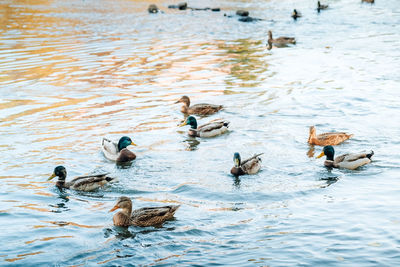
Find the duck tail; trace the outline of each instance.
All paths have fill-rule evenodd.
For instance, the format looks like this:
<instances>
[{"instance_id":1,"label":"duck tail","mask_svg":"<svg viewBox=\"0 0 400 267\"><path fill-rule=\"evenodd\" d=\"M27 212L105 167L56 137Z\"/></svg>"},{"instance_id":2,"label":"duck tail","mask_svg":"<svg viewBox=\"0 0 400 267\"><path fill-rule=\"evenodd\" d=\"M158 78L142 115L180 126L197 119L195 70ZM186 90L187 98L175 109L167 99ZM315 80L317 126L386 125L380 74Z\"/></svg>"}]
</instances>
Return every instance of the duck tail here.
<instances>
[{"instance_id":1,"label":"duck tail","mask_svg":"<svg viewBox=\"0 0 400 267\"><path fill-rule=\"evenodd\" d=\"M107 182L114 182L118 180L114 177L110 177L108 176L105 178Z\"/></svg>"},{"instance_id":2,"label":"duck tail","mask_svg":"<svg viewBox=\"0 0 400 267\"><path fill-rule=\"evenodd\" d=\"M370 153L366 155L368 157L366 158L372 159L370 158L374 155L374 151L371 150L371 153Z\"/></svg>"},{"instance_id":3,"label":"duck tail","mask_svg":"<svg viewBox=\"0 0 400 267\"><path fill-rule=\"evenodd\" d=\"M174 214L176 211L180 206L181 205L171 205L170 208L170 213Z\"/></svg>"}]
</instances>

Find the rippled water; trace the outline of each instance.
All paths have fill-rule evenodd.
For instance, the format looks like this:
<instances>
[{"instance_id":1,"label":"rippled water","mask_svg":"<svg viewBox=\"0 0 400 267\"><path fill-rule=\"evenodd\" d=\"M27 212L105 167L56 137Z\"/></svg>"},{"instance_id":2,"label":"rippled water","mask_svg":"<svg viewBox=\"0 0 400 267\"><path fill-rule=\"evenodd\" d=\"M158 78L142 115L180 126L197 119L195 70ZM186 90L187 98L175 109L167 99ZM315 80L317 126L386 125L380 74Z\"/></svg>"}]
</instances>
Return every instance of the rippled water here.
<instances>
[{"instance_id":1,"label":"rippled water","mask_svg":"<svg viewBox=\"0 0 400 267\"><path fill-rule=\"evenodd\" d=\"M197 7L219 6L223 12L167 10L168 1L154 1L166 13L153 15L147 14L148 1L108 0L53 0L0 0L0 177L1 181L0 204L1 241L0 264L34 265L41 264L68 265L141 265L342 266L395 266L400 264L400 224L399 199L400 121L398 117L400 98L400 6L397 0L378 1L373 5L347 0L328 1L330 9L317 14L314 1L233 1L190 1L189 5ZM374 162L355 171L324 169L322 160L307 156L321 151L320 147L311 148L306 143L309 125L316 125L318 131L344 131L354 133L354 138L337 147L337 153L374 149ZM184 94L189 95L194 103L205 102L225 105L225 109L217 115L199 119L200 123L217 118L231 120L231 133L212 139L192 139L187 137L185 128L177 128L183 117L174 101ZM131 228L124 230L112 226L112 214L108 212L120 195L132 197L135 207L175 203L182 204L174 219L160 228ZM106 170L119 178L119 182L93 193L61 192L46 180L56 165L65 165L70 176ZM139 145L133 149L139 157L131 166L119 167L105 159L100 150L101 136L117 137L128 134ZM229 173L236 150L244 157L264 151L263 166L260 174L234 179ZM276 36L287 35L297 37L297 45L289 48L266 50L267 33L270 28ZM252 16L265 19L256 23L241 23L235 18L224 17L222 13L233 14L238 8L250 10ZM294 7L304 14L296 23L289 16Z\"/></svg>"}]
</instances>

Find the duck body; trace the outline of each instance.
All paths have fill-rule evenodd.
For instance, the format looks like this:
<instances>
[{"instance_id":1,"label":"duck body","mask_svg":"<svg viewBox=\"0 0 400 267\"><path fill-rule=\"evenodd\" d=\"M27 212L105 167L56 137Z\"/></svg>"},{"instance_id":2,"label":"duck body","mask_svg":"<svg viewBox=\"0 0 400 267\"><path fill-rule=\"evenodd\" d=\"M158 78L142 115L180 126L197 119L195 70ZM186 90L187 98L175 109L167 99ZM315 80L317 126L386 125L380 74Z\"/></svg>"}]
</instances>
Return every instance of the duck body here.
<instances>
[{"instance_id":1,"label":"duck body","mask_svg":"<svg viewBox=\"0 0 400 267\"><path fill-rule=\"evenodd\" d=\"M294 20L298 20L296 19L302 17L301 13L299 12L295 9L294 9L291 16Z\"/></svg>"},{"instance_id":2,"label":"duck body","mask_svg":"<svg viewBox=\"0 0 400 267\"><path fill-rule=\"evenodd\" d=\"M200 137L205 138L214 137L222 134L228 131L228 129L230 122L225 120L217 120L204 124L200 126L197 126L197 121L193 116L189 116L181 126L190 125L191 127L188 131L188 135L192 137Z\"/></svg>"},{"instance_id":3,"label":"duck body","mask_svg":"<svg viewBox=\"0 0 400 267\"><path fill-rule=\"evenodd\" d=\"M131 200L127 197L120 197L117 202L117 203L110 211L110 212L120 208L122 210L116 213L113 217L113 222L115 226L120 226L125 227L133 225L143 227L159 225L163 224L167 220L172 219L176 211L181 205L173 205L157 207L148 207L142 208L132 211L132 204Z\"/></svg>"},{"instance_id":4,"label":"duck body","mask_svg":"<svg viewBox=\"0 0 400 267\"><path fill-rule=\"evenodd\" d=\"M374 2L374 0L362 0L362 2L369 3L373 4Z\"/></svg>"},{"instance_id":5,"label":"duck body","mask_svg":"<svg viewBox=\"0 0 400 267\"><path fill-rule=\"evenodd\" d=\"M320 12L320 10L324 10L328 8L328 5L324 5L319 2L321 1L318 1L317 4L317 11Z\"/></svg>"},{"instance_id":6,"label":"duck body","mask_svg":"<svg viewBox=\"0 0 400 267\"><path fill-rule=\"evenodd\" d=\"M272 49L272 47L276 47L278 48L282 47L286 47L290 44L296 44L296 42L295 38L291 37L281 37L274 39L271 31L268 31L268 36L269 36L268 40L267 49Z\"/></svg>"},{"instance_id":7,"label":"duck body","mask_svg":"<svg viewBox=\"0 0 400 267\"><path fill-rule=\"evenodd\" d=\"M316 130L314 126L311 126L308 141L308 143L312 145L325 146L330 145L332 146L337 145L347 140L353 136L353 134L349 134L344 132L330 132L316 135Z\"/></svg>"},{"instance_id":8,"label":"duck body","mask_svg":"<svg viewBox=\"0 0 400 267\"><path fill-rule=\"evenodd\" d=\"M235 154L234 152L234 158L233 158L235 165L231 170L231 174L235 176L256 174L261 168L261 159L262 158L258 157L264 153L257 154L247 159L242 162L241 159L240 155L237 151Z\"/></svg>"},{"instance_id":9,"label":"duck body","mask_svg":"<svg viewBox=\"0 0 400 267\"><path fill-rule=\"evenodd\" d=\"M47 179L50 180L54 178L54 177L58 176L58 180L56 186L61 189L63 188L76 190L79 191L87 191L85 192L93 191L105 185L110 182L115 181L115 178L108 176L108 173L104 173L92 175L82 176L77 177L68 182L65 181L67 174L65 167L61 166L57 166L54 170L53 174Z\"/></svg>"},{"instance_id":10,"label":"duck body","mask_svg":"<svg viewBox=\"0 0 400 267\"><path fill-rule=\"evenodd\" d=\"M351 170L354 170L358 168L371 162L371 158L374 154L373 150L369 153L350 153L338 156L339 157L334 158L334 154L335 152L333 147L331 146L325 146L323 150L319 156L316 158L319 158L325 155L326 157L324 164L327 167L339 168L343 168Z\"/></svg>"},{"instance_id":11,"label":"duck body","mask_svg":"<svg viewBox=\"0 0 400 267\"><path fill-rule=\"evenodd\" d=\"M205 103L197 104L190 106L190 100L188 96L182 96L176 103L183 103L183 105L181 108L181 112L185 114L194 115L192 114L201 115L210 115L215 113L222 109L223 107L222 105L206 104Z\"/></svg>"},{"instance_id":12,"label":"duck body","mask_svg":"<svg viewBox=\"0 0 400 267\"><path fill-rule=\"evenodd\" d=\"M110 160L118 162L128 162L133 160L136 159L136 155L126 147L130 145L134 145L136 146L129 137L125 136L121 137L118 143L114 142L111 140L104 137L103 136L102 143L102 151L105 157Z\"/></svg>"}]
</instances>

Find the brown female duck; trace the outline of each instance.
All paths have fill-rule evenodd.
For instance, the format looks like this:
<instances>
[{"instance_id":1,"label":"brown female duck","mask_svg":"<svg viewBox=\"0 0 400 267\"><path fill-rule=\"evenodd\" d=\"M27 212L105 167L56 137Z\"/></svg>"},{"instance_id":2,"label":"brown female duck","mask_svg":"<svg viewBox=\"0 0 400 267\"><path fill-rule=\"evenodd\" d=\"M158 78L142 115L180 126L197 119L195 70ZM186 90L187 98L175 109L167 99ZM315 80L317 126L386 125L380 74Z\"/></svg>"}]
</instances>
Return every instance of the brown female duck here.
<instances>
[{"instance_id":1,"label":"brown female duck","mask_svg":"<svg viewBox=\"0 0 400 267\"><path fill-rule=\"evenodd\" d=\"M317 3L317 11L320 12L320 10L324 10L328 8L328 5L321 4L319 0Z\"/></svg>"},{"instance_id":2,"label":"brown female duck","mask_svg":"<svg viewBox=\"0 0 400 267\"><path fill-rule=\"evenodd\" d=\"M296 44L296 42L295 38L291 37L281 37L274 39L273 38L272 33L269 29L268 34L268 40L267 49L269 50L273 48L274 47L285 47L289 44Z\"/></svg>"},{"instance_id":3,"label":"brown female duck","mask_svg":"<svg viewBox=\"0 0 400 267\"><path fill-rule=\"evenodd\" d=\"M311 125L309 134L308 143L312 145L324 146L331 145L337 145L350 138L354 135L352 134L348 134L344 132L330 132L316 135L316 130L314 126L312 126Z\"/></svg>"},{"instance_id":4,"label":"brown female duck","mask_svg":"<svg viewBox=\"0 0 400 267\"><path fill-rule=\"evenodd\" d=\"M64 166L57 166L54 170L53 174L48 178L48 181L52 179L57 176L58 180L56 186L61 189L64 188L68 189L72 189L80 191L93 191L116 179L108 176L108 173L94 174L96 175L79 176L68 182L64 181L66 180L67 172Z\"/></svg>"},{"instance_id":5,"label":"brown female duck","mask_svg":"<svg viewBox=\"0 0 400 267\"><path fill-rule=\"evenodd\" d=\"M183 105L181 108L181 112L185 114L209 115L213 114L217 112L223 108L223 106L221 105L207 104L197 104L190 106L190 100L188 96L182 96L176 103L183 103Z\"/></svg>"},{"instance_id":6,"label":"brown female duck","mask_svg":"<svg viewBox=\"0 0 400 267\"><path fill-rule=\"evenodd\" d=\"M102 150L104 154L105 157L110 160L122 163L123 162L128 162L134 160L137 156L131 151L127 148L130 144L131 145L137 146L136 145L129 137L125 136L124 136L120 138L118 143L116 143L106 138L102 138Z\"/></svg>"},{"instance_id":7,"label":"brown female duck","mask_svg":"<svg viewBox=\"0 0 400 267\"><path fill-rule=\"evenodd\" d=\"M174 214L181 205L174 205L158 207L147 207L135 210L132 213L132 203L129 197L121 196L115 205L109 212L111 212L117 209L122 209L113 216L113 222L115 226L121 226L125 227L133 225L143 227L159 225L163 224L167 220L173 218Z\"/></svg>"}]
</instances>

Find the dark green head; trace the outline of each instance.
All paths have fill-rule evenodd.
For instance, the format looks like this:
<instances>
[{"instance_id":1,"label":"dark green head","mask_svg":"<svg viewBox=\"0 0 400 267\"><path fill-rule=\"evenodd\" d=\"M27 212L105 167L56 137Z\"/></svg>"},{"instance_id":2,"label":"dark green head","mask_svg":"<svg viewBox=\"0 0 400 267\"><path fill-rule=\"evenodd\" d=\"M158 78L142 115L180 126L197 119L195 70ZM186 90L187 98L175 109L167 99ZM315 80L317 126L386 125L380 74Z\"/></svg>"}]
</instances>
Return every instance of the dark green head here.
<instances>
[{"instance_id":1,"label":"dark green head","mask_svg":"<svg viewBox=\"0 0 400 267\"><path fill-rule=\"evenodd\" d=\"M334 158L334 154L335 152L333 146L329 146L331 145L324 147L322 152L321 153L317 158L319 158L325 155L327 158L327 160L332 160L333 162Z\"/></svg>"},{"instance_id":2,"label":"dark green head","mask_svg":"<svg viewBox=\"0 0 400 267\"><path fill-rule=\"evenodd\" d=\"M130 145L134 145L136 146L135 142L134 144L133 142L128 136L125 136L121 137L118 143L118 150L120 151L125 148L129 146Z\"/></svg>"},{"instance_id":3,"label":"dark green head","mask_svg":"<svg viewBox=\"0 0 400 267\"><path fill-rule=\"evenodd\" d=\"M234 155L233 159L235 166L235 167L239 168L241 163L241 158L239 153L237 152L235 152Z\"/></svg>"},{"instance_id":4,"label":"dark green head","mask_svg":"<svg viewBox=\"0 0 400 267\"><path fill-rule=\"evenodd\" d=\"M49 180L53 179L55 177L59 177L59 180L65 180L67 175L67 172L64 166L57 166L54 170L53 174L47 179Z\"/></svg>"},{"instance_id":5,"label":"dark green head","mask_svg":"<svg viewBox=\"0 0 400 267\"><path fill-rule=\"evenodd\" d=\"M183 122L180 126L190 125L192 129L197 129L197 121L195 117L191 116L187 117L187 118L184 123Z\"/></svg>"}]
</instances>

